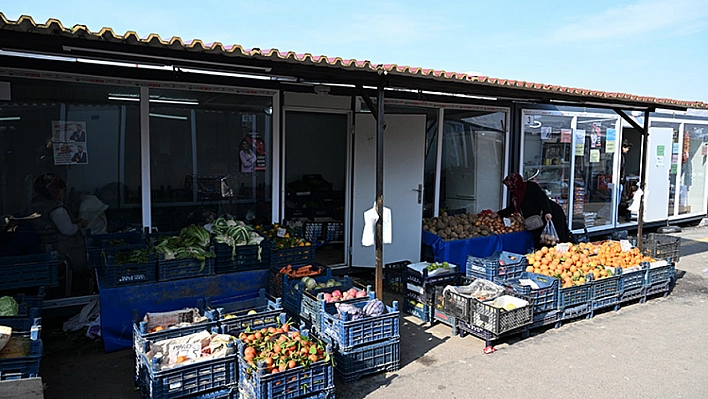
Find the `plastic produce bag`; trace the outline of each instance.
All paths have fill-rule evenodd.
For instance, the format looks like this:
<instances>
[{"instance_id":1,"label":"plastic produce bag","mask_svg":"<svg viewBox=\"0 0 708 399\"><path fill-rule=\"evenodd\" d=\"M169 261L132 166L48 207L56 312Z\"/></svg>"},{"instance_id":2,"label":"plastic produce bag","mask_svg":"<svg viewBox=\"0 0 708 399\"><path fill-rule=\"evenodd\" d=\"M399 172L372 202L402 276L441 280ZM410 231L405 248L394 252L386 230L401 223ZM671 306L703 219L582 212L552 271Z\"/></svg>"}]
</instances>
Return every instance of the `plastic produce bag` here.
<instances>
[{"instance_id":1,"label":"plastic produce bag","mask_svg":"<svg viewBox=\"0 0 708 399\"><path fill-rule=\"evenodd\" d=\"M449 290L466 297L473 298L483 301L495 299L504 292L504 288L488 280L479 279L474 281L470 284L465 286L449 286L445 287L444 292Z\"/></svg>"},{"instance_id":2,"label":"plastic produce bag","mask_svg":"<svg viewBox=\"0 0 708 399\"><path fill-rule=\"evenodd\" d=\"M550 245L555 245L559 241L559 237L552 221L549 221L544 228L540 236L540 243Z\"/></svg>"},{"instance_id":3,"label":"plastic produce bag","mask_svg":"<svg viewBox=\"0 0 708 399\"><path fill-rule=\"evenodd\" d=\"M0 297L0 316L4 317L8 317L17 316L19 309L19 305L15 299L11 297L7 296L2 296L4 297Z\"/></svg>"}]
</instances>

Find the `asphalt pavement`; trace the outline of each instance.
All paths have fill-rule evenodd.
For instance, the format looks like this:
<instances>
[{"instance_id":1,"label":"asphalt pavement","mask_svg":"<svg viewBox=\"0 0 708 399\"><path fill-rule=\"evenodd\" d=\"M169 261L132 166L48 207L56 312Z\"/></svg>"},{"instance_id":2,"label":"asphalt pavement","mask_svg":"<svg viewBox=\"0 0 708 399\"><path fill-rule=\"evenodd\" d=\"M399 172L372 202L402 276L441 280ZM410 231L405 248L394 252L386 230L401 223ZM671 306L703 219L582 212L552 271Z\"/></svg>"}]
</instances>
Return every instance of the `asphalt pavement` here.
<instances>
[{"instance_id":1,"label":"asphalt pavement","mask_svg":"<svg viewBox=\"0 0 708 399\"><path fill-rule=\"evenodd\" d=\"M551 327L532 331L529 337L511 336L495 343L495 353L484 354L485 342L473 336L452 336L450 327L442 324L430 326L411 316L401 317L400 367L398 371L367 376L352 384L337 383L336 397L341 399L378 398L517 398L524 399L547 398L708 398L708 284L708 227L695 227L673 234L682 238L681 259L676 265L676 283L669 295L650 298L644 303L635 302L623 305L618 311L611 310L596 314L593 318L573 320L556 328ZM45 331L45 352L39 372L46 385L45 398L141 398L133 386L133 355L130 349L107 354L102 352L102 344L75 334L64 334L50 326ZM400 298L387 293L386 302Z\"/></svg>"}]
</instances>

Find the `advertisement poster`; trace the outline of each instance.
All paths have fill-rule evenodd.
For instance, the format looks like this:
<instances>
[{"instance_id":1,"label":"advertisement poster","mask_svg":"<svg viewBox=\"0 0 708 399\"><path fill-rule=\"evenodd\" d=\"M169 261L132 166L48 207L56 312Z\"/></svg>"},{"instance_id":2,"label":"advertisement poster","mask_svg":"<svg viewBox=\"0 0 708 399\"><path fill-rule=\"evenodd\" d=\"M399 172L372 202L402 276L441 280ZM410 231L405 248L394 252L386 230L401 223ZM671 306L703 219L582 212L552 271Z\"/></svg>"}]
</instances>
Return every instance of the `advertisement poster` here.
<instances>
[{"instance_id":1,"label":"advertisement poster","mask_svg":"<svg viewBox=\"0 0 708 399\"><path fill-rule=\"evenodd\" d=\"M605 150L606 153L614 153L615 151L616 145L615 140L616 142L616 130L612 128L608 128L606 131L606 135Z\"/></svg>"},{"instance_id":2,"label":"advertisement poster","mask_svg":"<svg viewBox=\"0 0 708 399\"><path fill-rule=\"evenodd\" d=\"M593 123L592 125L591 140L590 147L592 148L596 148L601 147L602 143L602 135L601 130L599 126Z\"/></svg>"},{"instance_id":3,"label":"advertisement poster","mask_svg":"<svg viewBox=\"0 0 708 399\"><path fill-rule=\"evenodd\" d=\"M577 129L574 136L575 138L575 152L576 156L583 156L584 154L585 142L585 130L581 129Z\"/></svg>"},{"instance_id":4,"label":"advertisement poster","mask_svg":"<svg viewBox=\"0 0 708 399\"><path fill-rule=\"evenodd\" d=\"M571 143L572 141L572 130L570 129L561 129L561 133L560 142L563 143Z\"/></svg>"},{"instance_id":5,"label":"advertisement poster","mask_svg":"<svg viewBox=\"0 0 708 399\"><path fill-rule=\"evenodd\" d=\"M82 121L52 121L52 142L54 157L54 165L84 164L88 164L86 122Z\"/></svg>"},{"instance_id":6,"label":"advertisement poster","mask_svg":"<svg viewBox=\"0 0 708 399\"><path fill-rule=\"evenodd\" d=\"M590 152L590 162L592 163L596 163L600 162L600 150L596 149L591 149Z\"/></svg>"},{"instance_id":7,"label":"advertisement poster","mask_svg":"<svg viewBox=\"0 0 708 399\"><path fill-rule=\"evenodd\" d=\"M249 173L255 171L264 171L267 169L265 144L262 138L257 133L251 133L243 139L240 145L240 171L242 172Z\"/></svg>"},{"instance_id":8,"label":"advertisement poster","mask_svg":"<svg viewBox=\"0 0 708 399\"><path fill-rule=\"evenodd\" d=\"M543 126L541 129L541 140L550 140L551 138L552 129L551 126Z\"/></svg>"}]
</instances>

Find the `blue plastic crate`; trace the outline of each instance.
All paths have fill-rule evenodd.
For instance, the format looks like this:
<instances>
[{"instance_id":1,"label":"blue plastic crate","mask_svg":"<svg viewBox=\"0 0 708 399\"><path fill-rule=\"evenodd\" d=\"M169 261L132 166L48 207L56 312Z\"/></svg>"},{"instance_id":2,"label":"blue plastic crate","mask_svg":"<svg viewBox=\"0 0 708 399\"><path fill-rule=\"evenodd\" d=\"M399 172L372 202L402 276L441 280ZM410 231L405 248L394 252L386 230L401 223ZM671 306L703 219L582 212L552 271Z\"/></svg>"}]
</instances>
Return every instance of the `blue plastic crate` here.
<instances>
[{"instance_id":1,"label":"blue plastic crate","mask_svg":"<svg viewBox=\"0 0 708 399\"><path fill-rule=\"evenodd\" d=\"M445 301L444 292L445 286L434 286L431 308L432 315L431 316L431 323L440 322L449 326L452 328L452 335L457 335L457 324L456 317L447 311L445 309Z\"/></svg>"},{"instance_id":2,"label":"blue plastic crate","mask_svg":"<svg viewBox=\"0 0 708 399\"><path fill-rule=\"evenodd\" d=\"M612 296L618 296L622 291L621 278L618 274L613 276L601 278L596 280L591 276L590 280L585 284L589 284L591 288L590 293L590 301L591 301ZM592 274L588 275L592 276Z\"/></svg>"},{"instance_id":3,"label":"blue plastic crate","mask_svg":"<svg viewBox=\"0 0 708 399\"><path fill-rule=\"evenodd\" d=\"M645 298L645 293L646 289L645 285L640 287L636 287L629 290L623 291L619 299L620 303L630 302L636 300L643 301Z\"/></svg>"},{"instance_id":4,"label":"blue plastic crate","mask_svg":"<svg viewBox=\"0 0 708 399\"><path fill-rule=\"evenodd\" d=\"M230 354L222 358L192 363L163 370L152 364L143 353L141 357L142 366L140 373L140 388L143 395L152 399L173 399L187 396L191 398L197 395L211 394L216 390L237 384L238 379L238 370L236 366L236 353Z\"/></svg>"},{"instance_id":5,"label":"blue plastic crate","mask_svg":"<svg viewBox=\"0 0 708 399\"><path fill-rule=\"evenodd\" d=\"M334 371L331 363L323 359L313 363L307 367L301 366L274 374L267 373L262 363L257 370L250 367L243 358L244 345L240 342L238 350L238 385L242 398L257 399L281 399L330 397L334 390ZM306 331L301 331L303 335L308 335ZM333 356L330 347L327 351ZM298 330L291 327L291 330Z\"/></svg>"},{"instance_id":6,"label":"blue plastic crate","mask_svg":"<svg viewBox=\"0 0 708 399\"><path fill-rule=\"evenodd\" d=\"M551 310L534 314L532 323L529 328L537 328L553 324L557 326L557 323L561 320L562 312L554 309L555 310Z\"/></svg>"},{"instance_id":7,"label":"blue plastic crate","mask_svg":"<svg viewBox=\"0 0 708 399\"><path fill-rule=\"evenodd\" d=\"M485 279L491 281L498 279L510 279L517 278L526 270L527 262L525 255L512 253L505 251L496 251L490 257L481 258L468 255L466 265L466 274L468 277Z\"/></svg>"},{"instance_id":8,"label":"blue plastic crate","mask_svg":"<svg viewBox=\"0 0 708 399\"><path fill-rule=\"evenodd\" d=\"M335 354L335 371L338 377L345 383L352 383L364 376L384 371L389 372L398 371L400 364L400 338L394 338L383 341L369 344L346 351L339 350Z\"/></svg>"},{"instance_id":9,"label":"blue plastic crate","mask_svg":"<svg viewBox=\"0 0 708 399\"><path fill-rule=\"evenodd\" d=\"M270 262L271 242L268 238L264 238L259 245L241 245L233 248L226 244L222 243L214 243L214 250L216 255L215 262L215 270L216 274L221 274L268 268ZM263 235L259 231L255 233Z\"/></svg>"},{"instance_id":10,"label":"blue plastic crate","mask_svg":"<svg viewBox=\"0 0 708 399\"><path fill-rule=\"evenodd\" d=\"M29 332L13 332L10 340L3 351L8 351L12 347L16 346L16 341L22 341L17 345L28 347L27 355L19 357L7 358L0 357L0 381L11 380L26 378L38 377L41 359L43 352L43 345L42 341L37 334L34 335ZM0 350L1 355L3 350Z\"/></svg>"},{"instance_id":11,"label":"blue plastic crate","mask_svg":"<svg viewBox=\"0 0 708 399\"><path fill-rule=\"evenodd\" d=\"M648 266L646 284L647 287L662 283L664 283L672 280L674 276L675 270L674 265L671 263L663 261L653 262Z\"/></svg>"},{"instance_id":12,"label":"blue plastic crate","mask_svg":"<svg viewBox=\"0 0 708 399\"><path fill-rule=\"evenodd\" d=\"M312 244L308 246L296 247L276 250L271 247L270 256L270 267L278 269L289 264L305 264L315 262L315 248Z\"/></svg>"},{"instance_id":13,"label":"blue plastic crate","mask_svg":"<svg viewBox=\"0 0 708 399\"><path fill-rule=\"evenodd\" d=\"M646 286L646 276L648 268L648 263L642 263L642 264L628 268L618 267L614 268L614 274L619 276L621 282L620 285L621 292L627 291L631 291L636 289L640 289Z\"/></svg>"},{"instance_id":14,"label":"blue plastic crate","mask_svg":"<svg viewBox=\"0 0 708 399\"><path fill-rule=\"evenodd\" d=\"M367 302L375 296L370 287L362 288L354 287L348 276L345 276L344 282L341 286L304 291L301 303L300 321L304 321L310 323L312 328L316 333L320 333L323 329L322 320L322 308L321 303L324 303L323 293L330 293L334 290L339 290L342 292L353 288L359 291L364 291L367 296L338 301L338 303L357 304L355 303ZM298 282L303 286L302 282Z\"/></svg>"},{"instance_id":15,"label":"blue plastic crate","mask_svg":"<svg viewBox=\"0 0 708 399\"><path fill-rule=\"evenodd\" d=\"M28 288L29 287L58 286L59 282L58 277L58 271L59 263L56 252L50 251L45 252L47 253L18 256L4 257L0 257L0 291Z\"/></svg>"},{"instance_id":16,"label":"blue plastic crate","mask_svg":"<svg viewBox=\"0 0 708 399\"><path fill-rule=\"evenodd\" d=\"M101 282L102 288L113 288L143 284L153 283L157 281L156 273L157 264L153 254L149 254L149 258L148 262L142 263L116 264L114 255L106 255L104 258L104 264L102 268L102 273L103 277ZM133 248L132 250L141 248Z\"/></svg>"},{"instance_id":17,"label":"blue plastic crate","mask_svg":"<svg viewBox=\"0 0 708 399\"><path fill-rule=\"evenodd\" d=\"M665 282L654 284L646 287L644 292L645 296L645 301L648 297L660 294L664 296L668 296L671 286L671 281L665 281Z\"/></svg>"},{"instance_id":18,"label":"blue plastic crate","mask_svg":"<svg viewBox=\"0 0 708 399\"><path fill-rule=\"evenodd\" d=\"M31 327L36 324L34 320L41 318L45 293L44 287L38 291L38 295L27 295L23 293L14 295L13 297L18 304L18 313L14 316L0 316L0 325L3 325L12 327L14 331L30 331Z\"/></svg>"},{"instance_id":19,"label":"blue plastic crate","mask_svg":"<svg viewBox=\"0 0 708 399\"><path fill-rule=\"evenodd\" d=\"M282 302L280 298L270 298L266 296L265 289L261 288L255 298L251 295L230 297L208 302L207 309L215 309L218 316L218 323L222 333L234 335L244 331L249 328L254 329L266 328L272 326L277 326L280 322L280 315L283 314Z\"/></svg>"},{"instance_id":20,"label":"blue plastic crate","mask_svg":"<svg viewBox=\"0 0 708 399\"><path fill-rule=\"evenodd\" d=\"M619 307L618 306L620 302L620 296L619 294L591 300L591 307L593 312L599 310L609 308L614 308L616 311Z\"/></svg>"},{"instance_id":21,"label":"blue plastic crate","mask_svg":"<svg viewBox=\"0 0 708 399\"><path fill-rule=\"evenodd\" d=\"M350 351L355 347L379 341L400 337L399 328L399 318L400 314L397 301L393 302L391 307L386 306L386 312L379 316L366 317L356 320L352 320L346 315L339 316L334 303L327 304L320 300L321 312L321 331L319 337L326 341L331 342L337 351ZM370 302L367 300L351 304L361 309Z\"/></svg>"},{"instance_id":22,"label":"blue plastic crate","mask_svg":"<svg viewBox=\"0 0 708 399\"><path fill-rule=\"evenodd\" d=\"M284 297L283 288L284 274L279 272L282 267L278 269L271 267L269 271L269 291L271 296L276 297ZM319 264L312 262L314 263L296 264L291 265L294 271L304 266L311 266L311 270L315 271L319 271L319 274L310 277L325 277L332 278L331 269ZM297 278L295 279L288 277L289 281L299 280L302 278Z\"/></svg>"},{"instance_id":23,"label":"blue plastic crate","mask_svg":"<svg viewBox=\"0 0 708 399\"><path fill-rule=\"evenodd\" d=\"M406 299L404 302L403 309L404 313L414 316L426 323L431 322L431 309L429 305L418 302L413 301Z\"/></svg>"},{"instance_id":24,"label":"blue plastic crate","mask_svg":"<svg viewBox=\"0 0 708 399\"><path fill-rule=\"evenodd\" d=\"M317 303L316 295L321 292L330 292L336 289L343 291L353 287L353 283L348 275L342 279L331 276L329 269L327 275L314 277L312 278L318 283L325 283L332 278L337 284L328 288L311 290L307 290L301 279L293 280L284 275L283 296L283 305L285 310L294 318L298 318L302 321L316 322L318 324L319 307ZM310 295L306 294L308 291Z\"/></svg>"},{"instance_id":25,"label":"blue plastic crate","mask_svg":"<svg viewBox=\"0 0 708 399\"><path fill-rule=\"evenodd\" d=\"M559 280L555 278L539 274L527 272L522 272L519 278L508 279L501 281L497 280L497 283L505 286L520 294L532 297L534 301L534 313L540 313L547 312L552 310L556 310L558 305L558 294ZM520 279L530 280L537 284L539 288L533 288L528 285L521 285Z\"/></svg>"},{"instance_id":26,"label":"blue plastic crate","mask_svg":"<svg viewBox=\"0 0 708 399\"><path fill-rule=\"evenodd\" d=\"M591 305L588 301L584 303L562 309L561 311L561 320L568 320L575 319L581 317L585 317L589 316L592 310Z\"/></svg>"},{"instance_id":27,"label":"blue plastic crate","mask_svg":"<svg viewBox=\"0 0 708 399\"><path fill-rule=\"evenodd\" d=\"M575 307L581 305L586 305L590 302L591 289L591 285L586 283L586 284L565 288L559 287L558 292L558 309L563 310L570 307Z\"/></svg>"},{"instance_id":28,"label":"blue plastic crate","mask_svg":"<svg viewBox=\"0 0 708 399\"><path fill-rule=\"evenodd\" d=\"M456 280L459 276L459 266L451 264L449 268L442 268L430 271L425 267L431 264L428 262L420 262L407 265L407 266L404 270L404 282L412 284L426 288L430 285L440 285L450 283Z\"/></svg>"},{"instance_id":29,"label":"blue plastic crate","mask_svg":"<svg viewBox=\"0 0 708 399\"><path fill-rule=\"evenodd\" d=\"M157 281L168 281L189 278L196 278L214 275L215 263L214 258L208 258L203 262L199 260L190 258L169 260L165 260L160 253L157 262L157 268L158 272Z\"/></svg>"},{"instance_id":30,"label":"blue plastic crate","mask_svg":"<svg viewBox=\"0 0 708 399\"><path fill-rule=\"evenodd\" d=\"M407 283L404 292L404 297L411 300L428 304L430 306L432 306L433 300L434 291L436 286L430 285L425 288L418 286L413 284Z\"/></svg>"}]
</instances>

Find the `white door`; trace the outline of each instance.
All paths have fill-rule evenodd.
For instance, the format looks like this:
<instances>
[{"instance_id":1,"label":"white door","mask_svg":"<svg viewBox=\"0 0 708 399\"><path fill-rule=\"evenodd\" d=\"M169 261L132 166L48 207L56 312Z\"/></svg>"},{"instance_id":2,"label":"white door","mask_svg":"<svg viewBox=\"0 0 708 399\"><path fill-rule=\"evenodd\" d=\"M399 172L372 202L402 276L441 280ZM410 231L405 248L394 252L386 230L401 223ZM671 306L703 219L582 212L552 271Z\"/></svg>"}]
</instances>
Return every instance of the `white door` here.
<instances>
[{"instance_id":1,"label":"white door","mask_svg":"<svg viewBox=\"0 0 708 399\"><path fill-rule=\"evenodd\" d=\"M403 260L420 261L422 226L422 192L417 191L423 187L426 115L404 115L386 114L384 118L386 126L383 134L384 146L384 206L391 209L392 243L383 245L383 264ZM369 114L358 114L355 119L356 127L354 141L352 224L351 242L352 248L352 259L351 266L362 267L375 267L375 246L363 247L361 241L364 225L364 212L373 208L376 198L376 120Z\"/></svg>"},{"instance_id":2,"label":"white door","mask_svg":"<svg viewBox=\"0 0 708 399\"><path fill-rule=\"evenodd\" d=\"M646 165L647 169L646 178L646 191L644 194L644 222L651 222L655 221L666 220L668 216L669 190L670 188L669 175L671 163L672 150L673 128L649 128L648 149L646 156Z\"/></svg>"}]
</instances>

